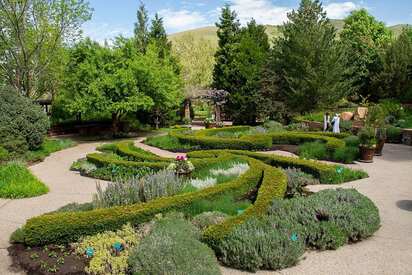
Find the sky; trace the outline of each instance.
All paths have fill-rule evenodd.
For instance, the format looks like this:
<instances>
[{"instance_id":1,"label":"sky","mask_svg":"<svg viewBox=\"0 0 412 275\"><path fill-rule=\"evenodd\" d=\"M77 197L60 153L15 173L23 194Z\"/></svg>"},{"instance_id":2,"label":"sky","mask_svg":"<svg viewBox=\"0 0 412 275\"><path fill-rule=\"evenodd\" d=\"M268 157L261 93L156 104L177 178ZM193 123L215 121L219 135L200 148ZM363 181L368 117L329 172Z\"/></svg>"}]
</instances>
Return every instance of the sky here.
<instances>
[{"instance_id":1,"label":"sky","mask_svg":"<svg viewBox=\"0 0 412 275\"><path fill-rule=\"evenodd\" d=\"M206 26L212 26L217 21L221 7L226 3L230 4L237 13L242 25L253 18L259 23L277 25L281 24L287 20L287 13L298 7L300 0L229 0L225 1L217 0L145 0L144 2L151 18L156 12L163 18L168 34ZM129 37L133 34L134 23L136 19L136 12L141 0L89 0L90 5L93 9L93 15L91 20L84 24L83 28L84 34L101 43L105 40L109 40L119 35ZM347 16L351 11L362 8L366 9L379 20L384 22L389 26L399 24L412 24L412 0L323 0L323 5L329 17L333 19L341 19Z\"/></svg>"}]
</instances>

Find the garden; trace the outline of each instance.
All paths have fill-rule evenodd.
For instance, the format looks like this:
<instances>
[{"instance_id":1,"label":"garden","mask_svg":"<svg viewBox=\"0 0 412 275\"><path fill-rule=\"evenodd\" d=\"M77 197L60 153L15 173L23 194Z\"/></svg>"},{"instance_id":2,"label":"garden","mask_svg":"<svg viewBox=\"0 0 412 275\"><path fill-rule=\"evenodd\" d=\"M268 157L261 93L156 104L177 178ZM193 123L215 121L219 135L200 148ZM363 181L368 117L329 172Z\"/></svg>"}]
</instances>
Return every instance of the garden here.
<instances>
[{"instance_id":1,"label":"garden","mask_svg":"<svg viewBox=\"0 0 412 275\"><path fill-rule=\"evenodd\" d=\"M396 34L364 9L355 10L346 17L338 29L328 17L322 3L316 0L302 0L298 8L290 11L275 37L269 36L266 27L252 19L244 25L229 3L222 7L216 27L217 43L184 35L175 39L167 34L164 19L157 13L153 15L140 3L132 37L119 36L103 44L83 36L81 26L91 18L93 10L88 1L23 1L0 2L0 186L0 229L13 234L0 238L0 245L7 247L7 262L0 258L0 274L4 261L29 274L92 274L224 274L227 269L250 272L283 270L302 264L313 251L337 250L344 246L364 250L355 243L377 243L376 232L388 223L386 207L383 212L379 192L387 192L387 181L383 187L379 183L393 177L379 174L395 163L402 169L411 159L397 157L411 149L402 143L412 145L412 73L412 27L405 27ZM17 221L7 216L16 210ZM394 179L403 178L405 173L398 173Z\"/></svg>"}]
</instances>

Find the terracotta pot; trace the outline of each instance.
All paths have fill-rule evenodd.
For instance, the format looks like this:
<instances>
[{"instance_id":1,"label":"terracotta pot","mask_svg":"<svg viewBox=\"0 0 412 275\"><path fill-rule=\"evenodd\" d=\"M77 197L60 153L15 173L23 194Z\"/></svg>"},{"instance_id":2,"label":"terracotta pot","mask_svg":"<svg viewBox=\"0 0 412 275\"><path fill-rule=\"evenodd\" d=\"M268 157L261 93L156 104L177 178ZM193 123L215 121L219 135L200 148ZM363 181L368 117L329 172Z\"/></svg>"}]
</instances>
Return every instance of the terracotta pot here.
<instances>
[{"instance_id":1,"label":"terracotta pot","mask_svg":"<svg viewBox=\"0 0 412 275\"><path fill-rule=\"evenodd\" d=\"M382 156L382 152L384 145L386 141L386 139L381 139L383 140L378 140L375 150L375 156Z\"/></svg>"},{"instance_id":2,"label":"terracotta pot","mask_svg":"<svg viewBox=\"0 0 412 275\"><path fill-rule=\"evenodd\" d=\"M376 146L370 147L361 145L359 148L360 150L360 159L359 161L368 163L372 163L373 162L373 158L375 153L375 150Z\"/></svg>"}]
</instances>

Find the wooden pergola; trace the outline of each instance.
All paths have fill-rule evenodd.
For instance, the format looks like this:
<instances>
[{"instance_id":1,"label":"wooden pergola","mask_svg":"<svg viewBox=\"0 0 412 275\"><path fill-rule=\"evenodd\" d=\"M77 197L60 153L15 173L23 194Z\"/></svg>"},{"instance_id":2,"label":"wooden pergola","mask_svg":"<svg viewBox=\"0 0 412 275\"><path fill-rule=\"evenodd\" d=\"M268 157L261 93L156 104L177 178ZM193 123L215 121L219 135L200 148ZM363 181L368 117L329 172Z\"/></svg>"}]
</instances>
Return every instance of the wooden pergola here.
<instances>
[{"instance_id":1,"label":"wooden pergola","mask_svg":"<svg viewBox=\"0 0 412 275\"><path fill-rule=\"evenodd\" d=\"M222 106L226 103L227 95L228 97L228 92L224 90L214 89L202 89L200 90L196 90L196 92L191 95L187 96L186 100L185 101L184 115L186 119L190 120L190 102L193 100L204 100L210 102L213 106L214 110L215 120L217 122L221 122L221 120Z\"/></svg>"}]
</instances>

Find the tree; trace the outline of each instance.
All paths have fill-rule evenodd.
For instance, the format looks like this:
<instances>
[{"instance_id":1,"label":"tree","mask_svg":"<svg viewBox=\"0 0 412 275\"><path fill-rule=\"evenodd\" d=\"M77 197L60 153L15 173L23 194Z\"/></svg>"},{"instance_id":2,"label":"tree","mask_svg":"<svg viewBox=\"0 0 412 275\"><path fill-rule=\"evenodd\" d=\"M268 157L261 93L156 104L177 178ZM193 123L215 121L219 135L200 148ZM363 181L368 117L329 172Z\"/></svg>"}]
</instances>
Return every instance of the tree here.
<instances>
[{"instance_id":1,"label":"tree","mask_svg":"<svg viewBox=\"0 0 412 275\"><path fill-rule=\"evenodd\" d=\"M7 82L19 92L26 96L35 98L39 97L46 92L53 92L54 88L50 91L49 87L44 83L45 79L49 80L53 75L53 70L57 68L60 50L63 44L76 38L80 31L81 24L90 18L90 9L87 2L80 0L52 0L48 1L38 0L0 0L0 7L0 59L0 74Z\"/></svg>"},{"instance_id":2,"label":"tree","mask_svg":"<svg viewBox=\"0 0 412 275\"><path fill-rule=\"evenodd\" d=\"M168 40L167 34L163 23L163 18L159 17L159 16L156 12L155 16L152 21L150 30L149 37L150 42L155 44L159 51L159 56L162 58L171 54L171 44Z\"/></svg>"},{"instance_id":3,"label":"tree","mask_svg":"<svg viewBox=\"0 0 412 275\"><path fill-rule=\"evenodd\" d=\"M276 41L265 70L264 93L272 92L274 103L283 102L290 111L301 113L309 111L317 108L333 106L351 90L351 82L345 79L346 70L344 56L341 49L336 41L336 31L327 18L319 1L302 0L298 9L288 14L289 21L282 26L282 35ZM269 87L272 82L273 86Z\"/></svg>"},{"instance_id":4,"label":"tree","mask_svg":"<svg viewBox=\"0 0 412 275\"><path fill-rule=\"evenodd\" d=\"M139 8L137 12L137 23L135 23L134 33L136 42L136 46L139 51L143 53L145 52L149 41L148 24L148 20L149 20L148 16L147 11L143 2L140 2L140 4Z\"/></svg>"},{"instance_id":5,"label":"tree","mask_svg":"<svg viewBox=\"0 0 412 275\"><path fill-rule=\"evenodd\" d=\"M240 28L240 24L236 13L229 8L231 7L227 4L222 8L221 15L219 18L219 22L216 23L218 40L218 49L215 55L215 64L213 72L213 87L217 89L229 90L232 82L233 74L232 70L233 54L234 46L237 41Z\"/></svg>"},{"instance_id":6,"label":"tree","mask_svg":"<svg viewBox=\"0 0 412 275\"><path fill-rule=\"evenodd\" d=\"M371 84L373 76L379 73L382 65L379 58L379 52L387 43L391 41L391 31L385 26L383 22L379 22L364 9L363 9L352 12L345 20L345 23L342 31L340 35L341 41L346 50L347 60L346 67L352 67L351 73L346 76L354 81L355 89L355 93L366 98L368 97L372 100L376 100L378 96L373 89Z\"/></svg>"},{"instance_id":7,"label":"tree","mask_svg":"<svg viewBox=\"0 0 412 275\"><path fill-rule=\"evenodd\" d=\"M122 38L118 38L112 48L104 47L88 39L78 44L71 50L69 64L65 73L66 77L64 93L65 100L61 100L66 106L67 110L74 114L80 113L87 114L99 112L111 114L112 118L113 134L117 135L119 122L126 115L140 110L153 112L158 115L179 104L181 97L181 81L174 71L168 59L159 59L156 44L149 44L145 54L137 51L134 44L134 40Z\"/></svg>"},{"instance_id":8,"label":"tree","mask_svg":"<svg viewBox=\"0 0 412 275\"><path fill-rule=\"evenodd\" d=\"M400 35L391 43L386 46L379 54L380 59L382 63L382 71L372 77L372 87L376 87L377 95L380 99L386 98L401 99L412 99L412 27L407 27L402 30Z\"/></svg>"},{"instance_id":9,"label":"tree","mask_svg":"<svg viewBox=\"0 0 412 275\"><path fill-rule=\"evenodd\" d=\"M234 76L228 80L230 85L228 88L229 96L226 110L232 117L234 124L246 124L251 125L255 124L258 116L258 107L257 102L260 96L259 93L261 81L261 76L264 65L266 63L270 48L267 34L263 25L257 25L255 20L251 20L244 29L243 27L238 35L238 43L234 45L233 56L233 62L230 66Z\"/></svg>"},{"instance_id":10,"label":"tree","mask_svg":"<svg viewBox=\"0 0 412 275\"><path fill-rule=\"evenodd\" d=\"M212 75L214 63L214 55L216 48L210 41L203 38L199 39L195 39L192 34L186 34L174 41L173 46L173 51L178 58L179 62L181 65L182 69L181 73L184 81L186 93L189 95L195 94L197 90L206 88L211 86L212 82Z\"/></svg>"}]
</instances>

